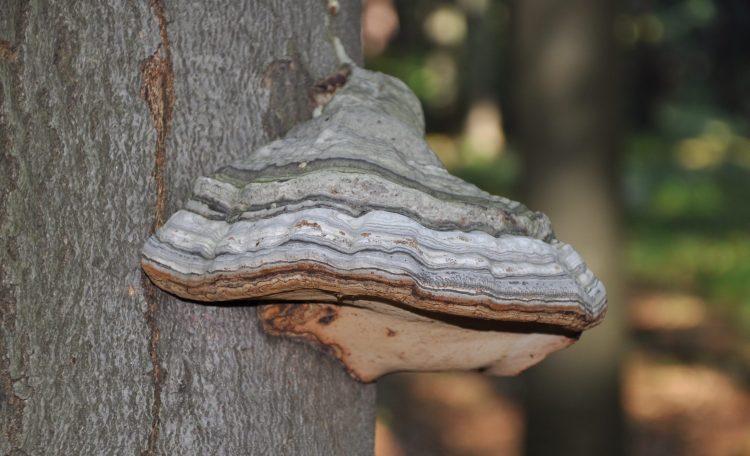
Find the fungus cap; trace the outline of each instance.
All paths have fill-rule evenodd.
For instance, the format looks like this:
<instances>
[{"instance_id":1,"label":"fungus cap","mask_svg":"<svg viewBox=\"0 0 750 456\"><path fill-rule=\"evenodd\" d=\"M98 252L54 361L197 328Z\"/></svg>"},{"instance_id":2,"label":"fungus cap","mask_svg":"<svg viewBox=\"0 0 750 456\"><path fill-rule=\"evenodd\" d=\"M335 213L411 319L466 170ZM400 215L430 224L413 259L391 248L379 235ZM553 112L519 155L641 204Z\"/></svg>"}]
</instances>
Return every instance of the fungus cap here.
<instances>
[{"instance_id":1,"label":"fungus cap","mask_svg":"<svg viewBox=\"0 0 750 456\"><path fill-rule=\"evenodd\" d=\"M572 248L554 237L547 217L505 197L493 196L448 173L424 140L424 120L419 101L401 80L350 65L317 84L312 95L319 105L314 118L294 128L286 136L251 152L246 158L196 181L191 200L148 240L143 248L142 267L156 285L181 297L201 301L256 300L263 304L259 315L267 333L300 337L328 346L354 377L367 382L391 371L480 369L492 374L513 375L544 358L546 354L572 344L582 331L598 324L607 308L604 287Z\"/></svg>"}]
</instances>

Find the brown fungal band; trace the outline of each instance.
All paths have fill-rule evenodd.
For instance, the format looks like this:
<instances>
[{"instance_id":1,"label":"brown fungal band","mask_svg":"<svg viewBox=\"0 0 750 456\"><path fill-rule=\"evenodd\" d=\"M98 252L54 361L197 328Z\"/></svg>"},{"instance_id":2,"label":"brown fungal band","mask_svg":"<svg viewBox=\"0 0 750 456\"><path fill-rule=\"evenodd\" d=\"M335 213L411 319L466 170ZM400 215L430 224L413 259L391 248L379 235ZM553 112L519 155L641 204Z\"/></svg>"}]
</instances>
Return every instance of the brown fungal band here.
<instances>
[{"instance_id":1,"label":"brown fungal band","mask_svg":"<svg viewBox=\"0 0 750 456\"><path fill-rule=\"evenodd\" d=\"M547 217L511 200L489 194L449 174L425 142L423 114L417 98L402 82L385 75L353 67L335 73L313 89L314 99L320 104L316 117L296 127L283 138L251 152L247 158L196 181L191 199L144 245L142 267L156 285L183 298L201 301L256 300L264 304L259 313L264 329L272 334L300 337L326 346L359 380L370 381L391 371L478 369L494 374L513 375L543 359L549 353L572 344L581 332L595 325L604 317L606 302L604 287L570 246L555 239Z\"/></svg>"}]
</instances>

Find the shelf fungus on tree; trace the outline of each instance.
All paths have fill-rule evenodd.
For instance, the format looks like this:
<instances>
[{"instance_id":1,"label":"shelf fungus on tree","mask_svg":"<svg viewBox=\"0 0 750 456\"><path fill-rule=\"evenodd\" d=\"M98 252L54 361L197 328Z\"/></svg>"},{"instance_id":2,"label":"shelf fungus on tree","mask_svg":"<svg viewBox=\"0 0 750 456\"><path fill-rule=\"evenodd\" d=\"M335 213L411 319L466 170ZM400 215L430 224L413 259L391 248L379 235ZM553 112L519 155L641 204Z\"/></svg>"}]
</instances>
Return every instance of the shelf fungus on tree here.
<instances>
[{"instance_id":1,"label":"shelf fungus on tree","mask_svg":"<svg viewBox=\"0 0 750 456\"><path fill-rule=\"evenodd\" d=\"M247 158L196 181L191 199L144 245L142 267L156 285L181 297L199 301L259 300L261 325L269 334L299 337L326 346L357 380L369 381L393 371L479 370L498 375L513 375L540 361L549 353L573 344L582 331L599 323L606 309L605 289L572 248L554 237L547 217L506 198L491 195L449 174L424 140L424 121L419 101L402 82L386 75L348 65L314 87L311 95L318 105L314 117L290 131L286 136L250 153Z\"/></svg>"}]
</instances>

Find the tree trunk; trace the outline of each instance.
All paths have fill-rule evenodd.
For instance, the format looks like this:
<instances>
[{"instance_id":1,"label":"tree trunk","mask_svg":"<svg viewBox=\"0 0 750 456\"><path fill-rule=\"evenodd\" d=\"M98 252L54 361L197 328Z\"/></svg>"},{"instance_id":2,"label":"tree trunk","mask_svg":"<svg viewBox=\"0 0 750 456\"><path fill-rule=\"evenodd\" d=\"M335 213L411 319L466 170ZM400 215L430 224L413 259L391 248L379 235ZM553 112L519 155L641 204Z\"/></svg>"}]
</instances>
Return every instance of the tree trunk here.
<instances>
[{"instance_id":1,"label":"tree trunk","mask_svg":"<svg viewBox=\"0 0 750 456\"><path fill-rule=\"evenodd\" d=\"M602 325L586 332L575 346L551 357L526 373L528 426L526 445L528 455L615 455L624 453L622 413L619 402L619 369L624 341L623 320L623 272L620 267L615 168L617 138L614 94L616 90L615 72L616 52L613 41L614 3L595 0L579 0L564 2L552 0L517 0L513 17L516 111L525 163L525 204L549 215L558 238L573 245L607 287L609 311Z\"/></svg>"},{"instance_id":2,"label":"tree trunk","mask_svg":"<svg viewBox=\"0 0 750 456\"><path fill-rule=\"evenodd\" d=\"M334 359L306 345L265 336L259 329L254 306L212 306L181 301L152 287L139 268L140 247L155 227L184 201L195 178L237 158L312 115L305 89L338 65L329 34L340 36L350 55L359 61L359 0L342 0L338 15L328 17L324 1L283 0L223 2L110 2L50 0L42 3L8 0L0 2L0 386L0 454L367 454L373 451L374 387L352 381Z\"/></svg>"}]
</instances>

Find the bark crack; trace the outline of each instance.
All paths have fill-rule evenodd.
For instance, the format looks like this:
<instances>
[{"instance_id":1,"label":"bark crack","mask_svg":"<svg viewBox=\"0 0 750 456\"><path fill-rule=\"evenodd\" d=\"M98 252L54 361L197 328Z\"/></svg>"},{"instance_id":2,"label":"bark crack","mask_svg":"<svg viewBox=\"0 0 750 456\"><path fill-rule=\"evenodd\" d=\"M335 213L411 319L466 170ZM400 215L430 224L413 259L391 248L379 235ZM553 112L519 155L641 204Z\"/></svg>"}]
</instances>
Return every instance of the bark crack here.
<instances>
[{"instance_id":1,"label":"bark crack","mask_svg":"<svg viewBox=\"0 0 750 456\"><path fill-rule=\"evenodd\" d=\"M146 323L150 331L149 346L148 350L152 366L151 374L153 383L153 397L151 406L152 420L151 426L147 440L147 448L140 454L143 456L151 456L155 454L156 450L156 444L159 434L160 424L162 368L158 350L160 335L160 330L158 326L156 317L157 307L158 290L148 279L144 273L142 273L142 285L147 305L147 309L145 315Z\"/></svg>"},{"instance_id":2,"label":"bark crack","mask_svg":"<svg viewBox=\"0 0 750 456\"><path fill-rule=\"evenodd\" d=\"M157 140L155 150L155 158L154 173L156 189L156 198L155 217L153 229L154 231L164 223L166 199L165 180L166 142L172 122L173 109L175 101L173 66L169 40L167 32L167 22L164 12L163 0L152 0L151 5L155 16L159 24L161 42L156 51L143 62L141 69L142 76L141 97L147 102L157 134Z\"/></svg>"},{"instance_id":3,"label":"bark crack","mask_svg":"<svg viewBox=\"0 0 750 456\"><path fill-rule=\"evenodd\" d=\"M173 66L164 5L163 0L152 0L150 6L159 26L160 36L160 44L156 51L144 61L141 68L142 80L140 96L147 102L157 136L155 151L154 173L156 198L153 224L151 233L155 232L165 221L166 194L165 170L166 164L166 142L171 126L175 99ZM157 318L159 292L143 273L142 278L142 286L147 305L145 320L150 333L148 350L152 365L153 397L151 406L152 422L147 441L147 448L142 452L143 456L155 455L160 426L161 395L163 371L158 351L160 335Z\"/></svg>"}]
</instances>

